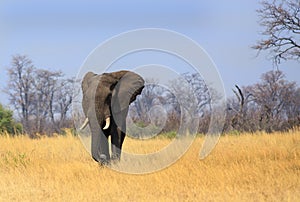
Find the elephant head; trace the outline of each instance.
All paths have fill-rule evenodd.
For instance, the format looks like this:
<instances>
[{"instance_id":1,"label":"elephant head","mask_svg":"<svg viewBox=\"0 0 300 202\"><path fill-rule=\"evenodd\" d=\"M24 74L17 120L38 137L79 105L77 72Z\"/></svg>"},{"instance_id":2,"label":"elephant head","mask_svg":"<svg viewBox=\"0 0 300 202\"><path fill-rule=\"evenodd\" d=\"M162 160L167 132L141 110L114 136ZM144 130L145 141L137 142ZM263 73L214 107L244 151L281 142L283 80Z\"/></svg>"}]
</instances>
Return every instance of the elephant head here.
<instances>
[{"instance_id":1,"label":"elephant head","mask_svg":"<svg viewBox=\"0 0 300 202\"><path fill-rule=\"evenodd\" d=\"M130 71L117 71L119 72L104 73L100 75L90 72L85 75L82 82L82 88L83 96L82 105L84 114L86 118L84 123L80 129L84 129L88 124L92 134L92 142L91 149L92 157L97 161L101 163L109 162L110 158L107 136L111 136L112 149L111 154L111 159L119 159L120 157L123 141L125 137L126 127L126 117L128 112L128 108L131 102L135 100L137 95L139 95L144 87L144 81L142 77L135 73Z\"/></svg>"}]
</instances>

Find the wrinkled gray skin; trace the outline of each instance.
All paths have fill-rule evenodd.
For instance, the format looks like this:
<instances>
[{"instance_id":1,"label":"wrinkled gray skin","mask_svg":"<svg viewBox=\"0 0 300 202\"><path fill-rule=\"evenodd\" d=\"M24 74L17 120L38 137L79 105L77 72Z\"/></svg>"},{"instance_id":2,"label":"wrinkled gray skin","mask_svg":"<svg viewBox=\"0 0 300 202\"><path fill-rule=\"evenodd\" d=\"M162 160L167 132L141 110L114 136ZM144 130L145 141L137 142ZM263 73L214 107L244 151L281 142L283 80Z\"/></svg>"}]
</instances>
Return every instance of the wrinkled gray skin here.
<instances>
[{"instance_id":1,"label":"wrinkled gray skin","mask_svg":"<svg viewBox=\"0 0 300 202\"><path fill-rule=\"evenodd\" d=\"M102 164L106 164L110 162L110 160L119 160L120 158L122 146L125 136L126 128L126 117L128 113L128 108L131 102L135 100L137 95L139 95L144 87L144 81L142 77L135 73L128 71L117 71L119 72L106 73L99 75L89 72L84 77L82 83L83 98L82 103L83 110L86 117L89 121L89 125L92 135L91 151L93 159ZM105 126L107 117L110 117L110 125L108 129L104 130L103 127ZM109 153L108 136L111 136L111 158Z\"/></svg>"}]
</instances>

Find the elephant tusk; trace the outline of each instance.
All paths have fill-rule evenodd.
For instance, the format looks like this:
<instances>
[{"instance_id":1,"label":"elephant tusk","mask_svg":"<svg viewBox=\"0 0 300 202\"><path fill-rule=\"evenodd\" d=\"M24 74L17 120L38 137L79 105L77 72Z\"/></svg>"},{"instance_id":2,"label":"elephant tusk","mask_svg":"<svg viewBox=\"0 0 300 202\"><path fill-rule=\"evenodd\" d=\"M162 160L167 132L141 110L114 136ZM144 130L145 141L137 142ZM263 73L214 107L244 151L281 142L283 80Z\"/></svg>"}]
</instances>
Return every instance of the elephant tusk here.
<instances>
[{"instance_id":1,"label":"elephant tusk","mask_svg":"<svg viewBox=\"0 0 300 202\"><path fill-rule=\"evenodd\" d=\"M106 123L103 129L104 130L108 129L110 125L110 117L107 117L105 121L106 121Z\"/></svg>"},{"instance_id":2,"label":"elephant tusk","mask_svg":"<svg viewBox=\"0 0 300 202\"><path fill-rule=\"evenodd\" d=\"M89 120L90 119L86 118L83 124L80 128L80 130L82 130L86 127L89 122Z\"/></svg>"}]
</instances>

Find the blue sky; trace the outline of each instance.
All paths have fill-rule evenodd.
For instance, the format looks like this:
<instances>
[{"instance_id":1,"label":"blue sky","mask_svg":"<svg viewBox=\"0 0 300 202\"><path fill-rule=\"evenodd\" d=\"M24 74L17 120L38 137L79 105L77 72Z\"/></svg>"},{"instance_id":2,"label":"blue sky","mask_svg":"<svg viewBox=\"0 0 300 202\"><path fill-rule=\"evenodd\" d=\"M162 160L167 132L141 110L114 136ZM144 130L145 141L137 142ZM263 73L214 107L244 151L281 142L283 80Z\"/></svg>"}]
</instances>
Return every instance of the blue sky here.
<instances>
[{"instance_id":1,"label":"blue sky","mask_svg":"<svg viewBox=\"0 0 300 202\"><path fill-rule=\"evenodd\" d=\"M19 0L2 0L0 4L0 88L3 89L7 80L5 69L10 65L11 56L15 54L26 54L32 59L36 67L54 70L61 70L68 76L75 76L88 54L102 42L116 35L133 29L148 28L160 28L169 29L185 35L195 41L206 50L216 65L223 80L227 93L230 94L234 84L247 85L257 82L262 73L273 69L272 62L267 60L266 53L256 57L256 51L250 48L260 37L259 33L263 28L258 25L258 18L255 11L260 6L258 1L248 0L243 1L237 0L212 0L208 1L194 0L181 1L177 0L155 0L93 1L76 0L72 1L63 1L53 0L49 1L29 0L25 1ZM278 67L286 73L287 79L300 83L300 74L299 62L284 62ZM0 102L7 105L6 96L1 93Z\"/></svg>"}]
</instances>

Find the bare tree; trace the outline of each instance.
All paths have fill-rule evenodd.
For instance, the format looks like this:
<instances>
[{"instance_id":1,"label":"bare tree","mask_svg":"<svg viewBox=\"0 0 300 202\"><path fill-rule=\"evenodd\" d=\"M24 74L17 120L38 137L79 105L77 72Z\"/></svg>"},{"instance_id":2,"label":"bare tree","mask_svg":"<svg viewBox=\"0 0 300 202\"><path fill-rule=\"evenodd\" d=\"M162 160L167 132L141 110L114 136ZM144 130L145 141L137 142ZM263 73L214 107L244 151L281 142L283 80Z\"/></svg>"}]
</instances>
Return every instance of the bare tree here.
<instances>
[{"instance_id":1,"label":"bare tree","mask_svg":"<svg viewBox=\"0 0 300 202\"><path fill-rule=\"evenodd\" d=\"M202 77L198 74L191 74L185 73L180 78L170 81L169 89L159 85L157 81L151 80L146 81L147 84L141 94L131 106L130 109L130 115L134 121L138 119L140 126L147 126L152 121L150 116L154 114L150 114L151 108L159 105L163 108L166 116L165 124L162 132L177 131L181 122L190 123L202 117L202 122L201 132L207 131L209 122L210 106L211 102L218 97L215 92L210 92ZM162 125L159 123L164 115L156 114L161 118L153 118L158 122L154 123L157 126Z\"/></svg>"},{"instance_id":2,"label":"bare tree","mask_svg":"<svg viewBox=\"0 0 300 202\"><path fill-rule=\"evenodd\" d=\"M147 125L150 121L149 114L147 113L153 105L157 96L156 90L157 86L157 82L156 82L152 80L146 80L147 85L144 88L141 94L142 95L137 96L136 100L133 104L131 108L131 115L133 115L133 118L139 120L141 125Z\"/></svg>"},{"instance_id":3,"label":"bare tree","mask_svg":"<svg viewBox=\"0 0 300 202\"><path fill-rule=\"evenodd\" d=\"M151 122L149 113L152 107L153 107L157 105L162 105L166 107L167 103L168 104L167 100L169 92L164 88L162 86L158 85L158 81L156 81L152 79L148 79L147 81L146 79L146 84L141 94L137 97L135 102L132 104L131 108L130 113L133 119L139 120L139 124L143 125L147 125Z\"/></svg>"},{"instance_id":4,"label":"bare tree","mask_svg":"<svg viewBox=\"0 0 300 202\"><path fill-rule=\"evenodd\" d=\"M34 75L35 68L32 63L32 62L27 56L21 55L16 55L12 57L11 67L8 70L8 74L9 80L5 92L8 94L10 103L18 113L25 133L31 134L30 127L30 114L33 109L32 104L34 97Z\"/></svg>"},{"instance_id":5,"label":"bare tree","mask_svg":"<svg viewBox=\"0 0 300 202\"><path fill-rule=\"evenodd\" d=\"M295 82L287 81L283 72L279 71L270 71L262 74L261 79L258 83L241 88L237 86L234 92L235 96L228 100L228 104L227 121L225 125L227 131L233 130L241 132L242 131L254 132L258 130L263 130L267 132L288 130L294 127L299 127L300 123L300 91Z\"/></svg>"},{"instance_id":6,"label":"bare tree","mask_svg":"<svg viewBox=\"0 0 300 202\"><path fill-rule=\"evenodd\" d=\"M5 92L9 95L10 103L18 113L25 132L33 138L37 133L50 135L54 132L60 133L62 127L71 127L72 122L68 120L68 114L73 96L73 87L74 79L65 79L63 73L59 71L52 71L43 69L39 69L34 67L31 60L27 56L17 55L12 57L12 62L11 66L8 70L9 79L7 89Z\"/></svg>"},{"instance_id":7,"label":"bare tree","mask_svg":"<svg viewBox=\"0 0 300 202\"><path fill-rule=\"evenodd\" d=\"M269 50L272 58L275 64L279 64L281 59L286 60L291 59L296 60L300 60L300 0L274 0L270 1L266 0L261 1L262 8L256 11L259 15L260 19L260 25L266 29L261 34L265 37L256 43L252 48L259 50Z\"/></svg>"},{"instance_id":8,"label":"bare tree","mask_svg":"<svg viewBox=\"0 0 300 202\"><path fill-rule=\"evenodd\" d=\"M207 132L210 118L211 106L212 102L218 100L216 93L209 90L208 86L199 74L195 73L185 73L179 79L172 81L171 87L172 87L171 103L174 103L175 108L177 113L182 113L179 107L187 112L188 116L183 118L181 121L185 122L184 118L185 119L200 119L199 132L205 133Z\"/></svg>"},{"instance_id":9,"label":"bare tree","mask_svg":"<svg viewBox=\"0 0 300 202\"><path fill-rule=\"evenodd\" d=\"M230 119L230 123L233 128L239 131L252 131L253 129L250 119L254 117L252 117L248 116L251 114L249 107L250 109L250 102L253 101L253 95L246 89L248 88L242 88L242 89L237 85L235 85L236 89L237 90L233 90L234 93L236 97L237 101L232 100L228 109L233 112L233 115L229 115Z\"/></svg>"},{"instance_id":10,"label":"bare tree","mask_svg":"<svg viewBox=\"0 0 300 202\"><path fill-rule=\"evenodd\" d=\"M296 91L296 82L289 82L283 78L286 76L280 71L270 71L262 75L261 82L254 85L250 88L254 98L254 100L260 113L259 124L261 129L268 131L266 132L271 132L274 130L280 130L284 122L287 118L286 107L291 104L293 99L294 99L294 95Z\"/></svg>"},{"instance_id":11,"label":"bare tree","mask_svg":"<svg viewBox=\"0 0 300 202\"><path fill-rule=\"evenodd\" d=\"M298 87L293 94L293 95L290 100L290 101L285 107L287 119L285 126L287 128L299 127L300 125L300 88Z\"/></svg>"},{"instance_id":12,"label":"bare tree","mask_svg":"<svg viewBox=\"0 0 300 202\"><path fill-rule=\"evenodd\" d=\"M74 90L73 85L75 81L74 77L71 79L61 79L56 82L56 85L51 93L51 97L49 105L50 118L55 132L59 133L61 132L61 128L66 127L70 127L70 124L68 120L68 113L70 109L74 95Z\"/></svg>"},{"instance_id":13,"label":"bare tree","mask_svg":"<svg viewBox=\"0 0 300 202\"><path fill-rule=\"evenodd\" d=\"M50 107L52 102L54 98L53 95L56 91L58 87L57 88L58 79L63 76L61 72L52 72L48 70L41 69L37 69L35 72L34 89L35 90L34 97L34 102L33 104L35 109L32 114L35 115L36 127L35 131L41 134L45 132L45 126L48 125L47 123L50 111Z\"/></svg>"}]
</instances>

